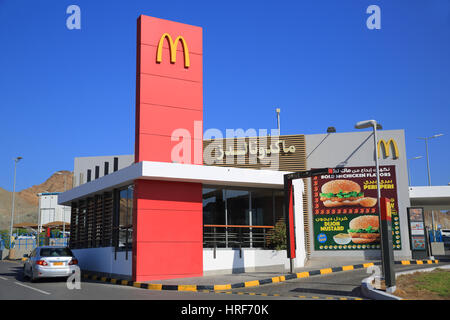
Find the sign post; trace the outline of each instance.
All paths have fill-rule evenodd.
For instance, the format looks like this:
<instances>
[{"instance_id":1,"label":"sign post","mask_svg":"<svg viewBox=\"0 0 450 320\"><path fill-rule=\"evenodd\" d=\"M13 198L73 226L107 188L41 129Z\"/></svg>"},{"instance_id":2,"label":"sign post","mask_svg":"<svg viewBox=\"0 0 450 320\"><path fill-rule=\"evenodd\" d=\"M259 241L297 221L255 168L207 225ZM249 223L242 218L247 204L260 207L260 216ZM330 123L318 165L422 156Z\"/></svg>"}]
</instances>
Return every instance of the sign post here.
<instances>
[{"instance_id":1,"label":"sign post","mask_svg":"<svg viewBox=\"0 0 450 320\"><path fill-rule=\"evenodd\" d=\"M332 173L332 169L328 168L322 168L320 169L314 169L305 171L301 171L288 174L284 174L284 214L286 221L287 251L287 255L290 260L290 273L293 273L294 265L294 260L296 256L296 248L295 229L294 206L293 188L292 181L295 179L308 178L313 176Z\"/></svg>"},{"instance_id":2,"label":"sign post","mask_svg":"<svg viewBox=\"0 0 450 320\"><path fill-rule=\"evenodd\" d=\"M428 246L425 226L423 213L424 209L415 207L407 207L410 243L412 254L412 259L423 259L428 256L427 251Z\"/></svg>"},{"instance_id":3,"label":"sign post","mask_svg":"<svg viewBox=\"0 0 450 320\"><path fill-rule=\"evenodd\" d=\"M380 198L381 234L382 258L382 262L383 272L386 288L386 292L392 293L396 290L395 281L394 259L393 252L392 233L391 212L391 204L389 198L382 197Z\"/></svg>"}]
</instances>

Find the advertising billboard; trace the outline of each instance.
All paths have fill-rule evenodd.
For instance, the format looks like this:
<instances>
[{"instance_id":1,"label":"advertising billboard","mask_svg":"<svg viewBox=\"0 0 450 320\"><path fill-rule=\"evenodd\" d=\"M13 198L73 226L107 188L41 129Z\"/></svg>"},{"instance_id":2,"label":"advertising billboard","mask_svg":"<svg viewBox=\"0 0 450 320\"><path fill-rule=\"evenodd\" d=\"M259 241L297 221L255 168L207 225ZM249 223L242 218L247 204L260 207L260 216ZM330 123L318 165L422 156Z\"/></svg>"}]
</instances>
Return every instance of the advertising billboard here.
<instances>
[{"instance_id":1,"label":"advertising billboard","mask_svg":"<svg viewBox=\"0 0 450 320\"><path fill-rule=\"evenodd\" d=\"M341 168L334 168L332 174L312 177L313 222L314 236L314 250L357 250L380 249L379 215L377 201L377 180L375 167L345 167ZM392 219L393 243L393 249L401 250L401 239L395 166L380 166L380 174L381 196L390 199Z\"/></svg>"},{"instance_id":2,"label":"advertising billboard","mask_svg":"<svg viewBox=\"0 0 450 320\"><path fill-rule=\"evenodd\" d=\"M423 214L423 208L408 208L408 215L410 235L411 246L411 250L416 251L422 251L426 250L426 241L425 237L426 233Z\"/></svg>"}]
</instances>

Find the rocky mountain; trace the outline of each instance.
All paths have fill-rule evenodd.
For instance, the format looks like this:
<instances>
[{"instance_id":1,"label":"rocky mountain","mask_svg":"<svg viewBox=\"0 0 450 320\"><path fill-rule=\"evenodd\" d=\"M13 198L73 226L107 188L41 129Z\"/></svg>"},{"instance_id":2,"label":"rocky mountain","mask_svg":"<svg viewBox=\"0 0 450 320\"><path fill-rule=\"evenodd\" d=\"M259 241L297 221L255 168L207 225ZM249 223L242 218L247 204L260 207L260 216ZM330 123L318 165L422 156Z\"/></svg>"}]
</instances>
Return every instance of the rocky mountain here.
<instances>
[{"instance_id":1,"label":"rocky mountain","mask_svg":"<svg viewBox=\"0 0 450 320\"><path fill-rule=\"evenodd\" d=\"M15 205L14 224L26 222L37 223L38 205L38 193L47 192L63 192L65 188L68 190L72 188L72 172L64 170L53 174L44 182L42 183L20 191L15 193ZM0 187L0 230L9 230L11 218L12 193Z\"/></svg>"},{"instance_id":2,"label":"rocky mountain","mask_svg":"<svg viewBox=\"0 0 450 320\"><path fill-rule=\"evenodd\" d=\"M37 194L44 192L63 192L72 188L72 172L63 170L57 172L53 174L44 182L38 185L35 185L31 187L18 192L19 196L28 202L38 207L38 198Z\"/></svg>"}]
</instances>

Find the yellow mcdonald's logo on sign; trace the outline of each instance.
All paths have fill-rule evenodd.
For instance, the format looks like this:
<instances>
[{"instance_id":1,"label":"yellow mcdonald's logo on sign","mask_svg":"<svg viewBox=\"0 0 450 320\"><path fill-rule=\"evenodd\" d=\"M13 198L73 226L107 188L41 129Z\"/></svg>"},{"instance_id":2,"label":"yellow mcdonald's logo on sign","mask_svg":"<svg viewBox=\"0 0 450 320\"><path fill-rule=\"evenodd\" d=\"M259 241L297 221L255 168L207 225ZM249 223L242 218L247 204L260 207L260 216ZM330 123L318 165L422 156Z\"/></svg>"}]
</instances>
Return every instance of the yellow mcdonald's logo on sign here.
<instances>
[{"instance_id":1,"label":"yellow mcdonald's logo on sign","mask_svg":"<svg viewBox=\"0 0 450 320\"><path fill-rule=\"evenodd\" d=\"M399 153L397 144L395 140L391 138L387 143L384 139L380 139L377 144L378 157L382 156L381 155L380 149L383 144L385 157L389 157L390 155L390 150L389 146L392 146L393 152L393 158L395 159L399 158Z\"/></svg>"},{"instance_id":2,"label":"yellow mcdonald's logo on sign","mask_svg":"<svg viewBox=\"0 0 450 320\"><path fill-rule=\"evenodd\" d=\"M182 36L178 36L175 40L175 42L174 43L171 37L168 33L164 33L161 37L158 45L157 52L157 57L156 59L157 63L161 63L162 59L162 51L164 40L167 38L169 44L170 58L170 62L175 64L176 60L176 56L178 44L179 41L181 41L183 49L184 55L184 65L187 69L190 65L189 52L188 47L186 42Z\"/></svg>"}]
</instances>

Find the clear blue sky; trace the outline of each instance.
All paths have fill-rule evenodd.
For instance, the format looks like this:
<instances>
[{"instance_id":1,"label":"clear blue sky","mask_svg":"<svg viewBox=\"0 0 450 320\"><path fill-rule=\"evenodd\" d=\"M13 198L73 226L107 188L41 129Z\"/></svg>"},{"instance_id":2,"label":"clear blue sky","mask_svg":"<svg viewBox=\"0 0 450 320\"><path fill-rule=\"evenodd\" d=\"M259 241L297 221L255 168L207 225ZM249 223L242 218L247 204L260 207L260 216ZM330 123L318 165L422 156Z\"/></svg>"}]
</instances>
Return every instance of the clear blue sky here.
<instances>
[{"instance_id":1,"label":"clear blue sky","mask_svg":"<svg viewBox=\"0 0 450 320\"><path fill-rule=\"evenodd\" d=\"M204 128L276 128L275 106L281 108L282 134L305 134L324 133L328 126L335 126L339 132L352 131L356 121L374 118L383 124L384 129L405 129L407 157L425 155L425 144L416 137L445 133L443 137L430 141L430 157L433 185L447 185L450 181L450 131L450 0L385 1L373 0L337 1L333 0L283 1L194 1L156 1L42 0L36 1L0 0L0 187L12 191L13 177L13 158L20 155L24 158L18 165L17 190L42 182L57 170L73 170L73 157L134 153L136 46L136 18L142 14L204 27ZM66 7L76 3L81 9L81 30L67 30L66 25ZM426 162L424 158L412 161L412 185L427 185ZM368 30L366 26L366 9L371 3L381 7L381 30Z\"/></svg>"}]
</instances>

